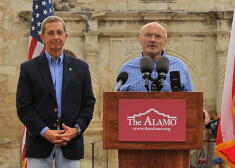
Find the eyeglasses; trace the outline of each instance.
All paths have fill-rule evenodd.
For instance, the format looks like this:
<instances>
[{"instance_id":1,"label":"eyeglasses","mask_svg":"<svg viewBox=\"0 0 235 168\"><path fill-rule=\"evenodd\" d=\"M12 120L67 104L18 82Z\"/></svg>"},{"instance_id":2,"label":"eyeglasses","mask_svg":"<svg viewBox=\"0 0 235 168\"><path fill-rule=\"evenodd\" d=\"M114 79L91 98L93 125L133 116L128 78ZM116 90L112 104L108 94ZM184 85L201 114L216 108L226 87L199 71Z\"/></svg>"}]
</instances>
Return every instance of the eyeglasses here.
<instances>
[{"instance_id":1,"label":"eyeglasses","mask_svg":"<svg viewBox=\"0 0 235 168\"><path fill-rule=\"evenodd\" d=\"M147 38L152 38L154 35L155 39L160 39L165 38L158 34L155 34L147 32L148 33L146 33L143 35Z\"/></svg>"},{"instance_id":2,"label":"eyeglasses","mask_svg":"<svg viewBox=\"0 0 235 168\"><path fill-rule=\"evenodd\" d=\"M63 36L65 34L64 31L60 31L60 30L56 32L52 31L47 32L47 35L50 36L54 36L56 34L59 36Z\"/></svg>"}]
</instances>

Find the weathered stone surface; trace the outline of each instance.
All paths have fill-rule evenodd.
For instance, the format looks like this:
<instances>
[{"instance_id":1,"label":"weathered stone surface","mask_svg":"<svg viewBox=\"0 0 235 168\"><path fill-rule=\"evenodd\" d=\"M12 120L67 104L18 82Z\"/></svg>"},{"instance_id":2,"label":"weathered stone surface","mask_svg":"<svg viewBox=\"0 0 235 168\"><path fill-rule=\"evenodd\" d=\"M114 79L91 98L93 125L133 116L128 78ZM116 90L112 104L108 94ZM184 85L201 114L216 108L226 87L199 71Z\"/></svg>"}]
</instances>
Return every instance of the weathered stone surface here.
<instances>
[{"instance_id":1,"label":"weathered stone surface","mask_svg":"<svg viewBox=\"0 0 235 168\"><path fill-rule=\"evenodd\" d=\"M100 114L103 109L103 92L113 90L118 71L122 64L127 61L140 55L141 49L137 39L140 28L145 24L152 21L156 21L162 24L166 29L168 33L168 43L166 47L167 54L181 58L186 64L190 72L193 82L195 90L204 93L204 108L209 111L215 109L220 113L221 101L221 97L223 89L224 76L232 17L235 6L235 1L227 0L198 0L196 1L174 0L62 0L54 0L55 14L60 16L65 20L69 36L64 50L72 55L88 62L91 73L94 91L97 101L94 114L94 118L85 134L85 157L81 162L81 168L88 168L92 166L92 143L94 143L94 158L95 167L102 168L110 167L114 168L118 168L117 150L109 150L103 149L102 140L102 125L100 121ZM21 135L23 126L17 117L15 103L15 96L20 64L28 59L28 42L32 3L32 0L1 0L0 5L0 105L0 136L0 159L0 167L4 168L21 167Z\"/></svg>"}]
</instances>

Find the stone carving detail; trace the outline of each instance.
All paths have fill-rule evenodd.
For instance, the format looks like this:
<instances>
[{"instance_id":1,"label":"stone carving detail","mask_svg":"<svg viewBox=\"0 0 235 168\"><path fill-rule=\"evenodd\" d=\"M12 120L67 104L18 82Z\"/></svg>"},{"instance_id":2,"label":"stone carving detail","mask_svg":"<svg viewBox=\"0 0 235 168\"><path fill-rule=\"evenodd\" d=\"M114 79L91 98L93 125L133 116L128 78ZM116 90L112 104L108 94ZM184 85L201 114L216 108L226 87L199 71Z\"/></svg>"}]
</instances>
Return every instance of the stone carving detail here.
<instances>
[{"instance_id":1,"label":"stone carving detail","mask_svg":"<svg viewBox=\"0 0 235 168\"><path fill-rule=\"evenodd\" d=\"M167 43L166 49L169 48L169 49L177 51L179 53L180 53L184 55L191 56L193 55L193 49L192 51L193 45L193 40L190 40L177 38L175 39L171 39L168 41L168 45Z\"/></svg>"},{"instance_id":2,"label":"stone carving detail","mask_svg":"<svg viewBox=\"0 0 235 168\"><path fill-rule=\"evenodd\" d=\"M226 57L218 57L217 60L216 80L216 85L219 86L224 84L224 78L226 67L227 60Z\"/></svg>"},{"instance_id":3,"label":"stone carving detail","mask_svg":"<svg viewBox=\"0 0 235 168\"><path fill-rule=\"evenodd\" d=\"M85 48L86 54L90 54L98 56L99 47L100 45L96 43L88 42L85 43Z\"/></svg>"},{"instance_id":4,"label":"stone carving detail","mask_svg":"<svg viewBox=\"0 0 235 168\"><path fill-rule=\"evenodd\" d=\"M229 41L229 34L230 28L227 21L225 20L218 20L217 23L217 41L216 48L217 54L222 54L227 53L228 49Z\"/></svg>"},{"instance_id":5,"label":"stone carving detail","mask_svg":"<svg viewBox=\"0 0 235 168\"><path fill-rule=\"evenodd\" d=\"M74 10L79 11L94 11L94 9L92 5L93 4L86 3L85 1L83 2L79 2L76 0L64 0L61 2L54 2L54 7L55 11L70 11Z\"/></svg>"},{"instance_id":6,"label":"stone carving detail","mask_svg":"<svg viewBox=\"0 0 235 168\"><path fill-rule=\"evenodd\" d=\"M95 85L98 85L99 82L98 77L97 62L97 58L95 57L86 57L86 61L89 65L90 73L91 71L92 80Z\"/></svg>"},{"instance_id":7,"label":"stone carving detail","mask_svg":"<svg viewBox=\"0 0 235 168\"><path fill-rule=\"evenodd\" d=\"M72 7L73 9L75 4L76 3L64 2L58 2L54 3L54 10L57 11L70 11Z\"/></svg>"},{"instance_id":8,"label":"stone carving detail","mask_svg":"<svg viewBox=\"0 0 235 168\"><path fill-rule=\"evenodd\" d=\"M87 19L87 31L97 31L98 27L98 20L93 20L89 19L88 21Z\"/></svg>"},{"instance_id":9,"label":"stone carving detail","mask_svg":"<svg viewBox=\"0 0 235 168\"><path fill-rule=\"evenodd\" d=\"M123 40L123 45L122 45L123 47L122 49L123 55L126 59L127 58L131 57L137 53L140 53L141 51L141 46L138 41L137 39L132 39L134 40Z\"/></svg>"},{"instance_id":10,"label":"stone carving detail","mask_svg":"<svg viewBox=\"0 0 235 168\"><path fill-rule=\"evenodd\" d=\"M77 45L73 45L71 41L70 43L69 39L66 44L65 42L65 49L69 51L67 52L71 54L71 56L75 56L75 57L80 59L84 59L84 56L81 50Z\"/></svg>"},{"instance_id":11,"label":"stone carving detail","mask_svg":"<svg viewBox=\"0 0 235 168\"><path fill-rule=\"evenodd\" d=\"M227 53L228 49L229 41L229 35L225 35L224 34L220 35L217 35L217 39L216 50L217 53L221 53L222 54Z\"/></svg>"},{"instance_id":12,"label":"stone carving detail","mask_svg":"<svg viewBox=\"0 0 235 168\"><path fill-rule=\"evenodd\" d=\"M217 28L218 30L222 30L229 31L230 27L229 28L228 24L226 20L218 20L217 23Z\"/></svg>"},{"instance_id":13,"label":"stone carving detail","mask_svg":"<svg viewBox=\"0 0 235 168\"><path fill-rule=\"evenodd\" d=\"M85 45L85 59L86 61L89 65L92 78L93 83L98 85L99 81L98 78L97 57L98 57L99 45L94 43L86 42Z\"/></svg>"}]
</instances>

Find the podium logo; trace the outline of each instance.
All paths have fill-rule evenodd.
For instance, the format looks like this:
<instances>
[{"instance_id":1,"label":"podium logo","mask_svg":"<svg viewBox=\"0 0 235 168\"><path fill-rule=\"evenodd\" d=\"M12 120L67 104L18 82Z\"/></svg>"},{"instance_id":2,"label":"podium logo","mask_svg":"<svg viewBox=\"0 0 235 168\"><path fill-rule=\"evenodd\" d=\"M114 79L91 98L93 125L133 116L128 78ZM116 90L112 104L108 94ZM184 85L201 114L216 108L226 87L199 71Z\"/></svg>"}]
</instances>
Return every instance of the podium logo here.
<instances>
[{"instance_id":1,"label":"podium logo","mask_svg":"<svg viewBox=\"0 0 235 168\"><path fill-rule=\"evenodd\" d=\"M167 114L161 113L153 108L150 109L143 113L136 114L132 116L127 116L128 125L131 126L137 126L132 128L134 129L132 130L160 130L171 131L171 127L173 127L177 125L178 118L175 116L171 116Z\"/></svg>"},{"instance_id":2,"label":"podium logo","mask_svg":"<svg viewBox=\"0 0 235 168\"><path fill-rule=\"evenodd\" d=\"M186 99L119 99L119 115L118 132L119 138L118 136L119 141L169 141L186 142Z\"/></svg>"}]
</instances>

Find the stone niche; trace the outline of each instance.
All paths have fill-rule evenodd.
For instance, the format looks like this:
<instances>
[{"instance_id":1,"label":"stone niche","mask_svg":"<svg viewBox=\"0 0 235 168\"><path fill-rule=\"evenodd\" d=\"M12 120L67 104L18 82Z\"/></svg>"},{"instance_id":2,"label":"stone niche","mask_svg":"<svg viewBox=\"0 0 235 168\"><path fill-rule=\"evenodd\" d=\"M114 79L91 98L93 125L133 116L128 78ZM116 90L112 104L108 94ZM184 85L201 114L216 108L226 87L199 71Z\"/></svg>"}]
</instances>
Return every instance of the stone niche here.
<instances>
[{"instance_id":1,"label":"stone niche","mask_svg":"<svg viewBox=\"0 0 235 168\"><path fill-rule=\"evenodd\" d=\"M117 151L103 149L102 134L102 127L100 115L103 110L103 92L112 91L119 70L123 63L139 56L141 49L137 39L140 28L145 24L149 22L156 21L162 24L166 29L168 33L168 43L165 49L166 53L173 56L178 57L185 62L190 72L193 82L195 90L203 92L204 108L208 110L216 109L220 114L221 99L229 38L233 11L210 11L204 12L170 11L172 12L160 11L136 11L143 5L151 5L150 0L128 1L117 1L113 0L114 4L119 3L124 10L117 12L115 5L110 7L116 10L101 10L111 3L100 3L94 0L84 1L62 1L56 0L57 5L55 14L63 18L66 23L69 36L65 46L66 52L87 62L91 72L93 88L97 101L94 113L94 117L89 127L85 133L85 157L81 162L81 168L86 168L90 167L94 164L96 168L118 167L117 160ZM12 157L17 158L18 161L6 160L5 155L0 156L0 168L3 161L5 167L17 167L16 164L20 166L20 148L21 138L16 139L12 138L8 139L0 138L0 150L4 149L4 153ZM29 27L31 11L22 11L18 14L22 21L23 27ZM16 81L17 75L11 76L1 73L1 78L0 82L7 86L6 80ZM180 1L176 3L172 0L166 5L176 9ZM23 41L27 41L29 29L23 36ZM25 43L24 52L27 53L27 43ZM6 118L6 113L1 113L0 116ZM156 0L155 2L161 3L161 0ZM135 6L131 3L140 4ZM10 95L5 94L5 98ZM21 128L19 123L17 128ZM15 151L15 156L11 153ZM2 103L1 108L5 106ZM96 2L96 6L92 5ZM6 129L10 130L10 126ZM67 4L67 9L64 9Z\"/></svg>"}]
</instances>

